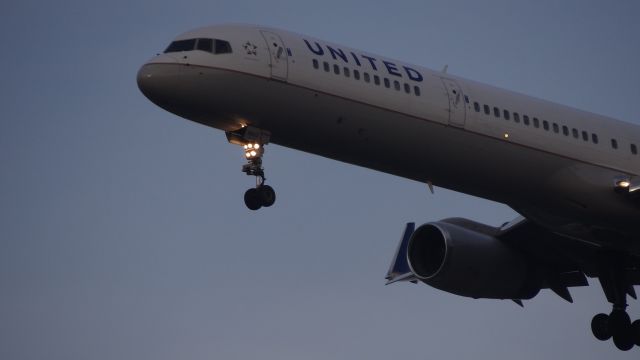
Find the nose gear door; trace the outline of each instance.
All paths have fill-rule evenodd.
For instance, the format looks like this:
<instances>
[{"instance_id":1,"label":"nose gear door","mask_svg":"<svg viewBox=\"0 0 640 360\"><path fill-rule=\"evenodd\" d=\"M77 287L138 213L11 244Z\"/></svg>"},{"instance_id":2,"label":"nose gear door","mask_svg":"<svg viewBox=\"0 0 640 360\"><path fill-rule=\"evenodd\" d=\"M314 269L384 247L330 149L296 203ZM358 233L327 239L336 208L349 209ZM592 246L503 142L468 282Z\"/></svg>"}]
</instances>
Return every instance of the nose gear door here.
<instances>
[{"instance_id":1,"label":"nose gear door","mask_svg":"<svg viewBox=\"0 0 640 360\"><path fill-rule=\"evenodd\" d=\"M265 38L269 51L270 57L271 77L278 80L285 81L287 80L288 68L288 54L280 36L272 32L264 30L261 30L261 35Z\"/></svg>"},{"instance_id":2,"label":"nose gear door","mask_svg":"<svg viewBox=\"0 0 640 360\"><path fill-rule=\"evenodd\" d=\"M452 79L441 78L444 85L447 91L448 96L449 100L449 125L460 127L465 127L466 107L464 101L463 93L460 87L456 81Z\"/></svg>"}]
</instances>

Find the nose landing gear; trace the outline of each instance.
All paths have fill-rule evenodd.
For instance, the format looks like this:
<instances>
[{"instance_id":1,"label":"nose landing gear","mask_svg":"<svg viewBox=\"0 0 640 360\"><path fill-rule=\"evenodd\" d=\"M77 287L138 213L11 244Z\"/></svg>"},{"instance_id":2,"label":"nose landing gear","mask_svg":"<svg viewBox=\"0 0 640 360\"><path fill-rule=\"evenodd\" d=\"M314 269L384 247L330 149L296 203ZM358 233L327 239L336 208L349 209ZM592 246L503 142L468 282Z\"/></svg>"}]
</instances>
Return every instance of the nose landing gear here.
<instances>
[{"instance_id":1,"label":"nose landing gear","mask_svg":"<svg viewBox=\"0 0 640 360\"><path fill-rule=\"evenodd\" d=\"M276 197L274 189L270 186L265 184L266 179L262 165L262 157L264 153L264 146L269 142L270 133L263 130L251 127L245 127L235 132L227 132L227 137L229 142L243 146L245 156L247 163L242 166L242 172L249 176L255 176L256 180L256 186L247 190L244 195L244 201L246 206L251 210L257 210L263 207L270 207L275 203Z\"/></svg>"},{"instance_id":2,"label":"nose landing gear","mask_svg":"<svg viewBox=\"0 0 640 360\"><path fill-rule=\"evenodd\" d=\"M258 143L249 143L244 145L245 152L245 156L248 162L242 167L242 171L247 175L256 177L256 186L247 190L244 195L244 201L246 206L251 210L257 210L263 207L270 207L275 203L276 197L274 189L270 186L264 183L266 179L264 174L264 170L262 166L262 156L264 153L264 146Z\"/></svg>"}]
</instances>

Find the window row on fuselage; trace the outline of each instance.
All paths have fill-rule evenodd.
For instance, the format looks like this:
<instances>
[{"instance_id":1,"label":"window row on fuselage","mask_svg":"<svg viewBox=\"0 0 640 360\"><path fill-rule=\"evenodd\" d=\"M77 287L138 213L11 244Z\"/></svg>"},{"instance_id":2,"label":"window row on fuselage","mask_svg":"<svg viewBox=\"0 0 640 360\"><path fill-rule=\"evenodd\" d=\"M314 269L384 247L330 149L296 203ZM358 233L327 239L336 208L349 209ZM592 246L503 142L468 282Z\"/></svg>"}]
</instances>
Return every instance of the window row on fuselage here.
<instances>
[{"instance_id":1,"label":"window row on fuselage","mask_svg":"<svg viewBox=\"0 0 640 360\"><path fill-rule=\"evenodd\" d=\"M566 137L572 137L576 139L582 139L585 143L590 141L594 144L599 144L599 139L598 134L581 130L545 120L540 120L536 117L530 117L526 115L493 106L493 107L486 104L481 104L474 100L473 106L476 113L483 113L486 115L504 119L506 121L514 120L514 123L521 123L526 126L531 126L555 133L564 135ZM629 148L632 155L638 155L638 150L636 144L631 143ZM618 149L618 141L614 138L610 138L610 145L612 149ZM469 103L468 97L465 97L466 102Z\"/></svg>"},{"instance_id":2,"label":"window row on fuselage","mask_svg":"<svg viewBox=\"0 0 640 360\"><path fill-rule=\"evenodd\" d=\"M416 97L421 95L421 90L419 86L415 85L413 87L407 82L402 83L397 80L391 80L386 77L382 77L376 74L371 75L367 72L345 66L341 66L337 64L331 64L326 61L322 61L322 69L328 73L332 72L336 75L342 75L347 78L352 78L356 80L361 80L367 83L371 83L377 86L383 86L389 89L393 88L397 91L404 91L404 93L409 94L413 93ZM321 62L317 59L313 59L312 62L313 68L319 70L321 67Z\"/></svg>"}]
</instances>

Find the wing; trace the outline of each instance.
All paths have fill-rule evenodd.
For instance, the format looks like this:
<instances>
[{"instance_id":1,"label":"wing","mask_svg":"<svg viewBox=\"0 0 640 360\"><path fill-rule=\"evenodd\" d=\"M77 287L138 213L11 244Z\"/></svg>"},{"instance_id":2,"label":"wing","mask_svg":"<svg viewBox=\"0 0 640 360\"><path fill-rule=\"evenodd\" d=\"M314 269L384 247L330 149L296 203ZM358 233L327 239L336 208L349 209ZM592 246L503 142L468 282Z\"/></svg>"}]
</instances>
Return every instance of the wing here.
<instances>
[{"instance_id":1,"label":"wing","mask_svg":"<svg viewBox=\"0 0 640 360\"><path fill-rule=\"evenodd\" d=\"M595 259L597 248L590 244L558 235L522 217L518 217L512 221L496 229L495 237L519 250L540 272L539 276L543 279L541 288L548 288L567 301L573 302L568 287L589 286L585 271L591 269L590 263Z\"/></svg>"}]
</instances>

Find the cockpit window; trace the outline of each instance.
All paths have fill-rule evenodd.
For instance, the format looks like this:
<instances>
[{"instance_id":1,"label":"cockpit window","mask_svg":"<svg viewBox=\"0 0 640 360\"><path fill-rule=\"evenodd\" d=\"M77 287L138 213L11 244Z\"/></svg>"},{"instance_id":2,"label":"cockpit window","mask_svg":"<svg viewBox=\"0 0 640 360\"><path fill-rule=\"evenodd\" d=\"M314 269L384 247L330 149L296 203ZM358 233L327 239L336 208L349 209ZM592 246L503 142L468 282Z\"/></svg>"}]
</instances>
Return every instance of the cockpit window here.
<instances>
[{"instance_id":1,"label":"cockpit window","mask_svg":"<svg viewBox=\"0 0 640 360\"><path fill-rule=\"evenodd\" d=\"M231 53L232 51L231 47L229 42L227 41L216 39L215 42L215 53L218 54Z\"/></svg>"},{"instance_id":2,"label":"cockpit window","mask_svg":"<svg viewBox=\"0 0 640 360\"><path fill-rule=\"evenodd\" d=\"M212 53L213 51L213 39L208 39L200 38L202 39L198 39L197 45L197 49L200 50Z\"/></svg>"},{"instance_id":3,"label":"cockpit window","mask_svg":"<svg viewBox=\"0 0 640 360\"><path fill-rule=\"evenodd\" d=\"M204 38L195 39L178 40L171 43L164 52L167 53L199 50L215 54L223 54L232 52L231 46L229 42L224 40Z\"/></svg>"},{"instance_id":4,"label":"cockpit window","mask_svg":"<svg viewBox=\"0 0 640 360\"><path fill-rule=\"evenodd\" d=\"M186 40L181 40L175 41L170 44L165 51L165 53L175 52L190 51L194 49L196 44L196 39L188 39Z\"/></svg>"}]
</instances>

